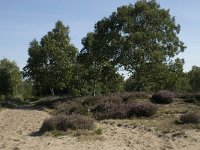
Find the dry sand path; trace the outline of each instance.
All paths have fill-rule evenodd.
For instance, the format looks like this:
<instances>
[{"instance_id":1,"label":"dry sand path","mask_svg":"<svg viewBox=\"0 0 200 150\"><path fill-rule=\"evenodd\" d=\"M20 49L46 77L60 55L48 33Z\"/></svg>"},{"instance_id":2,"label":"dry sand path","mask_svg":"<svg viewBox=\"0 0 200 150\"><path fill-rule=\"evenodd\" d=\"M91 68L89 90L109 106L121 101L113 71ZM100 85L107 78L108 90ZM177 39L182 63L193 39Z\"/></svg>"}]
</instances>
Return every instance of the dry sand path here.
<instances>
[{"instance_id":1,"label":"dry sand path","mask_svg":"<svg viewBox=\"0 0 200 150\"><path fill-rule=\"evenodd\" d=\"M152 132L148 132L140 128L133 128L124 126L120 126L116 124L102 123L96 125L100 126L103 130L102 140L93 140L82 137L68 136L70 135L56 137L48 136L31 136L30 134L37 131L40 127L42 123L45 118L49 117L48 113L41 111L36 110L16 109L5 109L0 112L0 150L89 150L152 150L178 149L200 150L200 145L197 144L200 140L200 132L191 131L187 133L187 138L176 138L170 139L160 136L156 133Z\"/></svg>"}]
</instances>

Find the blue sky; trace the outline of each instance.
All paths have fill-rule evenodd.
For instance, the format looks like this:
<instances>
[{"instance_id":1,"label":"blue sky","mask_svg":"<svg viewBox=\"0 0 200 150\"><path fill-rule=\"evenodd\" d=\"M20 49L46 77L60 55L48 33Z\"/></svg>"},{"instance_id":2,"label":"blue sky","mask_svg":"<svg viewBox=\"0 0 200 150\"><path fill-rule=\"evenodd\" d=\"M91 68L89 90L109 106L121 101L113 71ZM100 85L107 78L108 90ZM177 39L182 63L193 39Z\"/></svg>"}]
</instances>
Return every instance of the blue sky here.
<instances>
[{"instance_id":1,"label":"blue sky","mask_svg":"<svg viewBox=\"0 0 200 150\"><path fill-rule=\"evenodd\" d=\"M15 60L20 68L24 67L28 58L27 50L30 42L35 38L39 41L47 32L53 29L56 21L59 20L63 21L65 25L70 25L70 35L72 42L78 49L82 49L81 40L88 32L93 31L94 25L97 21L101 19L110 15L119 6L128 4L133 3L137 0L1 0L0 3L0 59L7 58L11 60ZM200 37L199 39L200 31L200 1L194 0L158 0L158 3L160 3L161 7L168 9L169 7L172 16L175 16L176 22L180 24L181 28L180 39L184 42L187 47L184 53L178 56L185 59L185 63L184 67L185 71L189 71L193 65L200 66L200 53L199 49Z\"/></svg>"}]
</instances>

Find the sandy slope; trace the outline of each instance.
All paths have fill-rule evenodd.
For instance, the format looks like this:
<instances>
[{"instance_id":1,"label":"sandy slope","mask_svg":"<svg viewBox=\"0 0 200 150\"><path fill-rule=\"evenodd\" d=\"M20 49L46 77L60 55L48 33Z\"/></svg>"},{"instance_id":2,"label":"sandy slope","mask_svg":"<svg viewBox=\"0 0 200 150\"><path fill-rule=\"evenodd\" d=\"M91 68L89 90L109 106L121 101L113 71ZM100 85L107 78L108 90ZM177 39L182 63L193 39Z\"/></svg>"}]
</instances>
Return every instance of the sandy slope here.
<instances>
[{"instance_id":1,"label":"sandy slope","mask_svg":"<svg viewBox=\"0 0 200 150\"><path fill-rule=\"evenodd\" d=\"M50 137L52 136L30 136L31 133L38 131L44 119L50 116L45 112L36 110L14 109L7 109L0 112L0 149L5 150L55 150L85 150L89 149L94 150L151 150L180 149L193 149L200 150L200 145L197 143L200 142L200 133L195 131L191 131L186 133L185 137L166 138L168 137L160 135L156 132L148 131L138 127L120 125L115 123L104 122L96 125L100 126L103 130L103 140L86 140L90 138L70 136Z\"/></svg>"}]
</instances>

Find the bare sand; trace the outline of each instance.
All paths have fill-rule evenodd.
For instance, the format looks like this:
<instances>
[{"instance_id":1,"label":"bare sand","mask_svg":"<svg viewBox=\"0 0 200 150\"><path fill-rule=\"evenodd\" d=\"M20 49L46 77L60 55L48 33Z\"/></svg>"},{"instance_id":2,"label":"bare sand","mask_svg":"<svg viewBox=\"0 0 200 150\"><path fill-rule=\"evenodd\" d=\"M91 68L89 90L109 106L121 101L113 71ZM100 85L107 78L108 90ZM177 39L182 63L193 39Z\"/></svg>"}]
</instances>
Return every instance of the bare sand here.
<instances>
[{"instance_id":1,"label":"bare sand","mask_svg":"<svg viewBox=\"0 0 200 150\"><path fill-rule=\"evenodd\" d=\"M186 131L184 134L176 133L169 133L165 135L162 135L152 129L145 129L142 127L129 126L121 124L116 123L112 121L103 121L96 124L103 129L103 134L98 137L97 139L97 135L93 137L83 137L86 135L78 136L73 136L69 135L61 136L56 137L43 135L44 136L32 136L31 134L39 130L41 126L44 119L50 117L50 115L44 111L23 109L5 109L0 112L0 149L5 150L163 150L172 149L195 150L200 150L200 132L193 130Z\"/></svg>"}]
</instances>

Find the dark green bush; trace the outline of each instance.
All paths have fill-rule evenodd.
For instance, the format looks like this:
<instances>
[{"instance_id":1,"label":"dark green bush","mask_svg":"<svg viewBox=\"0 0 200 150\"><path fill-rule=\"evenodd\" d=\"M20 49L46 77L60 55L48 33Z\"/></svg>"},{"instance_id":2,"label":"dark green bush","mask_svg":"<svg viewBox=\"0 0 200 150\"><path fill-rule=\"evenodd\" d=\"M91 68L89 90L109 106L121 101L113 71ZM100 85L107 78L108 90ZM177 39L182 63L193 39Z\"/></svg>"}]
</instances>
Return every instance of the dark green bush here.
<instances>
[{"instance_id":1,"label":"dark green bush","mask_svg":"<svg viewBox=\"0 0 200 150\"><path fill-rule=\"evenodd\" d=\"M172 92L167 90L164 90L160 91L152 95L151 100L153 103L162 104L167 104L172 103L175 96L176 95Z\"/></svg>"},{"instance_id":2,"label":"dark green bush","mask_svg":"<svg viewBox=\"0 0 200 150\"><path fill-rule=\"evenodd\" d=\"M198 123L199 121L199 116L195 113L190 112L188 113L182 114L180 117L180 121L183 123Z\"/></svg>"},{"instance_id":3,"label":"dark green bush","mask_svg":"<svg viewBox=\"0 0 200 150\"><path fill-rule=\"evenodd\" d=\"M54 116L48 119L44 120L44 121L41 128L40 127L40 132L44 133L44 132L56 130L67 131L69 129L77 130L78 129L88 129L88 130L93 128L94 126L94 119L90 118L91 117L84 116L77 114L72 114L72 115L65 116L67 115L62 115Z\"/></svg>"}]
</instances>

